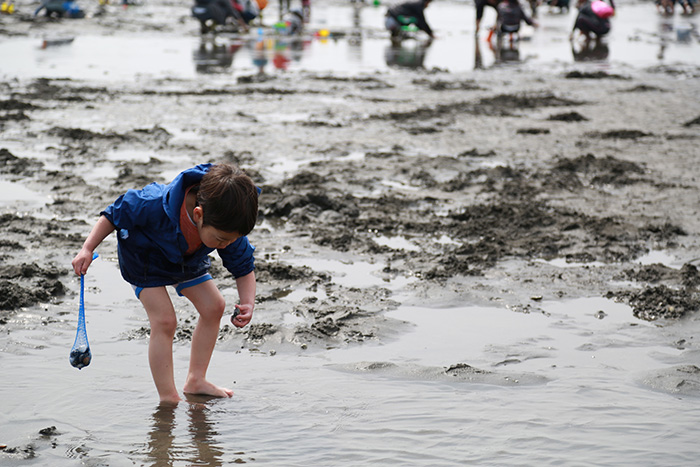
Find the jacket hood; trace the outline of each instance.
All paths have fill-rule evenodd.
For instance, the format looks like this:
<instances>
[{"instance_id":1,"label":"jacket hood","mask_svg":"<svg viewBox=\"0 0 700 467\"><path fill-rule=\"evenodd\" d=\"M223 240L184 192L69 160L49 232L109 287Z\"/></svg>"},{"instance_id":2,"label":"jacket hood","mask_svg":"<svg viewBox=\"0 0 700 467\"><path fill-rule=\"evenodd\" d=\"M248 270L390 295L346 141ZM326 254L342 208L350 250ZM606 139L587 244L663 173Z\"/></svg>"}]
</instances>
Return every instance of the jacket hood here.
<instances>
[{"instance_id":1,"label":"jacket hood","mask_svg":"<svg viewBox=\"0 0 700 467\"><path fill-rule=\"evenodd\" d=\"M163 199L163 207L169 218L173 219L179 225L179 216L182 203L183 203L186 190L189 186L199 183L203 177L214 164L200 164L190 169L183 171L174 178L172 182L167 185Z\"/></svg>"}]
</instances>

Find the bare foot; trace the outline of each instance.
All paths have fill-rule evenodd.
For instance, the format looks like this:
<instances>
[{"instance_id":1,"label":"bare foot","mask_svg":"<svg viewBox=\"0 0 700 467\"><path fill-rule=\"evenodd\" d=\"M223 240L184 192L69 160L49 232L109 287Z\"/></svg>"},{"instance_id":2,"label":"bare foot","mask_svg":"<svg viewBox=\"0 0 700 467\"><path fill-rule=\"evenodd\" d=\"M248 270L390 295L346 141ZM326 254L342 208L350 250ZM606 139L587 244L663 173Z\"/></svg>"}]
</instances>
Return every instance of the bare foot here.
<instances>
[{"instance_id":1,"label":"bare foot","mask_svg":"<svg viewBox=\"0 0 700 467\"><path fill-rule=\"evenodd\" d=\"M181 403L182 399L178 396L175 397L177 398L169 397L161 397L160 400L160 406L163 407L170 407L177 406L180 401Z\"/></svg>"},{"instance_id":2,"label":"bare foot","mask_svg":"<svg viewBox=\"0 0 700 467\"><path fill-rule=\"evenodd\" d=\"M193 394L206 395L223 398L228 397L232 397L233 391L227 388L220 387L206 380L194 381L189 380L185 383L184 390L185 393Z\"/></svg>"}]
</instances>

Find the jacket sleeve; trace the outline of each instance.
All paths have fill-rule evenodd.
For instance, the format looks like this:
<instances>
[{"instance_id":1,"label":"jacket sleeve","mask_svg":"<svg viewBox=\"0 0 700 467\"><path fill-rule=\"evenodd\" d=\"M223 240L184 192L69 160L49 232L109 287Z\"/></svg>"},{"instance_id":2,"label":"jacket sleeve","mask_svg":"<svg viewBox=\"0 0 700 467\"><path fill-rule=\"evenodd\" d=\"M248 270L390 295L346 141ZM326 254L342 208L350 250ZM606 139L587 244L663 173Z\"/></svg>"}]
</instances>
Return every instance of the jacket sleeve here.
<instances>
[{"instance_id":1,"label":"jacket sleeve","mask_svg":"<svg viewBox=\"0 0 700 467\"><path fill-rule=\"evenodd\" d=\"M253 253L255 249L250 243L247 237L245 236L240 238L224 249L217 250L224 266L235 278L241 277L247 275L255 269Z\"/></svg>"}]
</instances>

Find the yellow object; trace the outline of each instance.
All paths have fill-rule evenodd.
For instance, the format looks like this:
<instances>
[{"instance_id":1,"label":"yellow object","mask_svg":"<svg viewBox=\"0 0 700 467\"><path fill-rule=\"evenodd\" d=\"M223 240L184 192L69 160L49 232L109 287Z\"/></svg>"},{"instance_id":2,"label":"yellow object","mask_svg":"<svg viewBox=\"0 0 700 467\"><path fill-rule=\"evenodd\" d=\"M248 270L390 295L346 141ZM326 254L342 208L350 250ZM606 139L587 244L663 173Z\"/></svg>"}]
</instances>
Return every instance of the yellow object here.
<instances>
[{"instance_id":1,"label":"yellow object","mask_svg":"<svg viewBox=\"0 0 700 467\"><path fill-rule=\"evenodd\" d=\"M8 14L13 14L15 10L15 7L14 3L13 3L9 5L8 10Z\"/></svg>"},{"instance_id":2,"label":"yellow object","mask_svg":"<svg viewBox=\"0 0 700 467\"><path fill-rule=\"evenodd\" d=\"M3 2L0 6L0 12L4 12L2 13L8 12L9 6L7 3L8 2Z\"/></svg>"},{"instance_id":3,"label":"yellow object","mask_svg":"<svg viewBox=\"0 0 700 467\"><path fill-rule=\"evenodd\" d=\"M326 29L323 29L319 31L319 36L322 37L329 37L330 33L330 31Z\"/></svg>"}]
</instances>

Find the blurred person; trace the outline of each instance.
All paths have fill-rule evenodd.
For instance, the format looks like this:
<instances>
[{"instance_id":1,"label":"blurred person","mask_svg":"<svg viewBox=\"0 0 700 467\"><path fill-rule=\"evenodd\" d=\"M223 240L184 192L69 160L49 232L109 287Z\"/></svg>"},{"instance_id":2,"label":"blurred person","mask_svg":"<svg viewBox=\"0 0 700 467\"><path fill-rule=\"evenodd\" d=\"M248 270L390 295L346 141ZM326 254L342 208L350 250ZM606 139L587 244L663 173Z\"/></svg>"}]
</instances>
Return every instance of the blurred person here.
<instances>
[{"instance_id":1,"label":"blurred person","mask_svg":"<svg viewBox=\"0 0 700 467\"><path fill-rule=\"evenodd\" d=\"M574 40L574 35L577 29L586 38L586 42L590 41L591 35L595 35L597 41L601 40L602 37L609 33L611 26L609 18L615 15L615 9L614 0L610 0L610 5L600 0L585 2L581 8L580 8L570 36L570 40Z\"/></svg>"},{"instance_id":2,"label":"blurred person","mask_svg":"<svg viewBox=\"0 0 700 467\"><path fill-rule=\"evenodd\" d=\"M302 8L294 8L286 12L283 16L283 21L286 26L284 30L284 35L297 35L301 34L304 28L304 16Z\"/></svg>"},{"instance_id":3,"label":"blurred person","mask_svg":"<svg viewBox=\"0 0 700 467\"><path fill-rule=\"evenodd\" d=\"M495 30L499 40L507 33L510 37L510 43L513 44L513 36L519 33L522 21L533 27L538 27L538 23L529 17L522 8L518 0L501 0L497 8L497 23L495 27L491 29L489 36L489 42Z\"/></svg>"},{"instance_id":4,"label":"blurred person","mask_svg":"<svg viewBox=\"0 0 700 467\"><path fill-rule=\"evenodd\" d=\"M491 7L496 11L498 6L499 0L475 0L476 16L476 32L478 33L480 29L481 20L482 20L484 12L484 8L487 6Z\"/></svg>"},{"instance_id":5,"label":"blurred person","mask_svg":"<svg viewBox=\"0 0 700 467\"><path fill-rule=\"evenodd\" d=\"M546 2L549 6L551 8L558 8L560 13L568 12L570 7L570 0L546 0Z\"/></svg>"},{"instance_id":6,"label":"blurred person","mask_svg":"<svg viewBox=\"0 0 700 467\"><path fill-rule=\"evenodd\" d=\"M385 28L391 32L392 41L400 41L401 35L403 28L413 24L420 30L426 33L431 39L435 38L432 29L426 20L424 11L430 4L432 0L416 0L397 4L388 8L386 15Z\"/></svg>"},{"instance_id":7,"label":"blurred person","mask_svg":"<svg viewBox=\"0 0 700 467\"><path fill-rule=\"evenodd\" d=\"M200 29L202 34L206 34L215 30L219 26L229 26L236 30L240 28L247 29L245 22L231 0L196 0L191 10L192 15L200 21Z\"/></svg>"},{"instance_id":8,"label":"blurred person","mask_svg":"<svg viewBox=\"0 0 700 467\"><path fill-rule=\"evenodd\" d=\"M231 0L233 6L238 12L246 27L246 31L248 26L253 20L259 16L260 12L260 8L259 3L255 0Z\"/></svg>"},{"instance_id":9,"label":"blurred person","mask_svg":"<svg viewBox=\"0 0 700 467\"><path fill-rule=\"evenodd\" d=\"M311 0L301 0L301 8L303 20L304 23L308 23L310 21L311 7ZM283 21L284 14L291 10L291 0L280 0L279 7L280 21Z\"/></svg>"},{"instance_id":10,"label":"blurred person","mask_svg":"<svg viewBox=\"0 0 700 467\"><path fill-rule=\"evenodd\" d=\"M69 18L79 19L85 17L85 13L75 1L71 0L43 0L40 5L35 11L33 16L37 16L41 11L45 9L45 15L48 17L64 17L64 15Z\"/></svg>"},{"instance_id":11,"label":"blurred person","mask_svg":"<svg viewBox=\"0 0 700 467\"><path fill-rule=\"evenodd\" d=\"M687 15L691 15L695 13L695 6L696 0L676 0L683 10L683 14Z\"/></svg>"}]
</instances>

